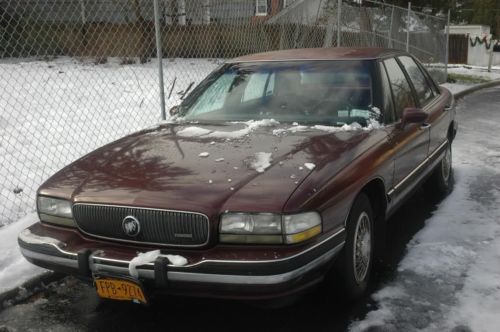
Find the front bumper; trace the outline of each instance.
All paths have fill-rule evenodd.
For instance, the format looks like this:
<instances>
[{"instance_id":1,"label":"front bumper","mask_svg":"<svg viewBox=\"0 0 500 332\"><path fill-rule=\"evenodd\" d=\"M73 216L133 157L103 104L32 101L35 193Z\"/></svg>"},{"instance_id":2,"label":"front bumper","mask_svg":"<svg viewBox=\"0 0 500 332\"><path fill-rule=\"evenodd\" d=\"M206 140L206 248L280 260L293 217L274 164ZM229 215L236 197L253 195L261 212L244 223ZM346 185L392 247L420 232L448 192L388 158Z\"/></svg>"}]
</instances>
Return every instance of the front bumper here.
<instances>
[{"instance_id":1,"label":"front bumper","mask_svg":"<svg viewBox=\"0 0 500 332\"><path fill-rule=\"evenodd\" d=\"M162 249L161 254L155 261L137 267L138 276L149 292L209 297L259 299L274 298L289 295L314 285L321 280L330 263L343 246L345 238L344 228L332 234L326 235L307 245L267 250L261 247L254 250L245 249L240 246L217 246L220 248L179 250ZM22 253L26 259L34 264L53 270L73 275L91 280L94 275L104 274L119 277L130 277L129 262L139 253L159 248L130 246L118 243L87 238L76 230L37 223L20 233L18 240ZM181 255L189 261L186 266L173 266L167 258L167 254Z\"/></svg>"}]
</instances>

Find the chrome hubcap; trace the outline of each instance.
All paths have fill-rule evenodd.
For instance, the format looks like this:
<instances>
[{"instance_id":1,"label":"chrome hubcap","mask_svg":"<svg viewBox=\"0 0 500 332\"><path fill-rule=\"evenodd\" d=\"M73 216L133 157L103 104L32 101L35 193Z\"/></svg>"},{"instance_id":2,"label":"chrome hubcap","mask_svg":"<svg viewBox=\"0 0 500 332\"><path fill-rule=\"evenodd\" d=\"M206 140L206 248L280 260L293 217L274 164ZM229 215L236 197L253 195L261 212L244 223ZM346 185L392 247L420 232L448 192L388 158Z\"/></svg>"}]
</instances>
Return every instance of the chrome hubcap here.
<instances>
[{"instance_id":1,"label":"chrome hubcap","mask_svg":"<svg viewBox=\"0 0 500 332\"><path fill-rule=\"evenodd\" d=\"M442 159L441 166L442 176L445 183L448 183L451 171L451 147L448 147L445 154L444 158Z\"/></svg>"},{"instance_id":2,"label":"chrome hubcap","mask_svg":"<svg viewBox=\"0 0 500 332\"><path fill-rule=\"evenodd\" d=\"M365 280L368 270L371 257L371 228L369 216L366 212L362 212L359 217L357 221L354 237L354 253L353 251L354 272L356 280L359 283Z\"/></svg>"}]
</instances>

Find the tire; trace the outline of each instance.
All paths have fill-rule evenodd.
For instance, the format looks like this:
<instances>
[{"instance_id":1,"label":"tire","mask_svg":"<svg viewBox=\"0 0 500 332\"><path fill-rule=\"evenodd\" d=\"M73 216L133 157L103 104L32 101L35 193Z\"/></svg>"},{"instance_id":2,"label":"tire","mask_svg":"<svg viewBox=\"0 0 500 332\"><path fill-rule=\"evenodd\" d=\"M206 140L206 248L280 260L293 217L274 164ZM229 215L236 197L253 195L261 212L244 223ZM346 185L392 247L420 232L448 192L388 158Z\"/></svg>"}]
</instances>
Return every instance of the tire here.
<instances>
[{"instance_id":1,"label":"tire","mask_svg":"<svg viewBox=\"0 0 500 332\"><path fill-rule=\"evenodd\" d=\"M373 263L374 254L374 219L372 207L369 199L366 194L360 193L356 199L350 211L346 227L346 239L345 244L334 266L333 272L335 275L336 279L340 279L342 289L341 292L350 300L355 300L361 296L366 290L368 286Z\"/></svg>"},{"instance_id":2,"label":"tire","mask_svg":"<svg viewBox=\"0 0 500 332\"><path fill-rule=\"evenodd\" d=\"M446 148L445 155L434 170L433 170L432 174L425 184L425 188L429 194L437 198L442 198L446 196L451 191L453 184L452 154L451 142Z\"/></svg>"}]
</instances>

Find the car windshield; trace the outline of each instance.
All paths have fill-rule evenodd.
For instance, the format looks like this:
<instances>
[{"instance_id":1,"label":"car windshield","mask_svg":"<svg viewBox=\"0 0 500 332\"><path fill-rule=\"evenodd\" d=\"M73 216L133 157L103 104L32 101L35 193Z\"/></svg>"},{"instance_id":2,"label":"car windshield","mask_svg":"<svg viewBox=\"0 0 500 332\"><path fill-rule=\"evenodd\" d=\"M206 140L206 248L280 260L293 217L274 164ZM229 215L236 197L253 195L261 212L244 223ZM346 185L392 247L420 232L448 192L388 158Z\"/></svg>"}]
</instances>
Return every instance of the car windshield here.
<instances>
[{"instance_id":1,"label":"car windshield","mask_svg":"<svg viewBox=\"0 0 500 332\"><path fill-rule=\"evenodd\" d=\"M364 60L338 60L336 61L282 61L227 64L204 80L182 103L180 109L181 114L188 120L209 122L257 120L267 118L272 118L281 122L294 122L336 125L350 124L356 122L363 126L367 125L369 119L373 117L372 103L373 101L372 62Z\"/></svg>"}]
</instances>

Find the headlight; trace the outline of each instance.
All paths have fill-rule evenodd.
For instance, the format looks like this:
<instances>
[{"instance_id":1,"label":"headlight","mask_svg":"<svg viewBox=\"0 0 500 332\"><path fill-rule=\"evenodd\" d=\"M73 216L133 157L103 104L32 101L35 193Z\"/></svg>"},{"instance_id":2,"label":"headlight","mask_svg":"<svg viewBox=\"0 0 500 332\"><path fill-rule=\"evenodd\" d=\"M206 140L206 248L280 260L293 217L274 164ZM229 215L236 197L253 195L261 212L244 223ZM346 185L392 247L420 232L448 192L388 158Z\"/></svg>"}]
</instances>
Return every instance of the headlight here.
<instances>
[{"instance_id":1,"label":"headlight","mask_svg":"<svg viewBox=\"0 0 500 332\"><path fill-rule=\"evenodd\" d=\"M71 204L69 201L65 200L42 196L38 196L37 201L37 207L38 211L41 221L65 226L76 227L76 224L73 218L72 213Z\"/></svg>"},{"instance_id":2,"label":"headlight","mask_svg":"<svg viewBox=\"0 0 500 332\"><path fill-rule=\"evenodd\" d=\"M248 213L227 213L222 215L220 226L220 241L227 243L242 243L265 244L298 243L311 238L321 232L321 218L319 214L315 212L308 212L306 213L291 215Z\"/></svg>"},{"instance_id":3,"label":"headlight","mask_svg":"<svg viewBox=\"0 0 500 332\"><path fill-rule=\"evenodd\" d=\"M233 213L228 213L221 216L220 237L221 242L246 243L282 243L282 237L281 216L274 214L255 214Z\"/></svg>"}]
</instances>

